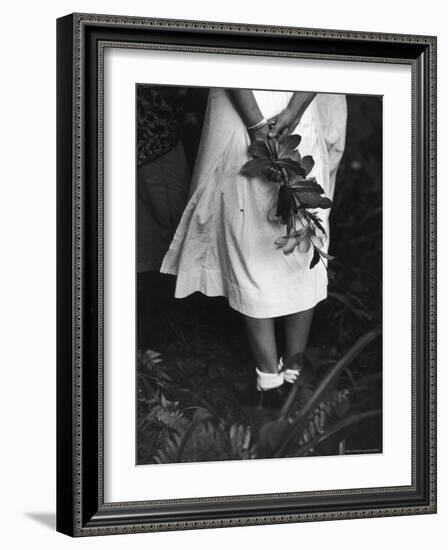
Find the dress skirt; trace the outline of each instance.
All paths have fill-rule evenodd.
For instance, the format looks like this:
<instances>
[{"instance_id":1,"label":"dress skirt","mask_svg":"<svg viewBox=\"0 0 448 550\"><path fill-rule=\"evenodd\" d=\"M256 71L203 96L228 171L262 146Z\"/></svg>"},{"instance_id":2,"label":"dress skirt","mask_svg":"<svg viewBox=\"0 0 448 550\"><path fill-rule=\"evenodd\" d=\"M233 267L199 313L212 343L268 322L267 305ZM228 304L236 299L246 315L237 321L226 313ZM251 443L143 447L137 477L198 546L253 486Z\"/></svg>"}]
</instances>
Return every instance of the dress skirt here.
<instances>
[{"instance_id":1,"label":"dress skirt","mask_svg":"<svg viewBox=\"0 0 448 550\"><path fill-rule=\"evenodd\" d=\"M233 309L253 318L268 318L282 316L310 309L327 296L327 271L321 261L311 270L312 247L306 254L296 248L292 254L286 256L273 242L286 233L286 226L268 220L268 214L276 202L278 186L269 181L256 177L248 179L239 172L250 157L248 151L250 141L246 128L231 102L227 89L215 88L210 91L198 154L193 173L188 202L172 241L162 263L161 272L177 276L175 298L183 298L197 291L209 296L225 296ZM329 198L333 196L336 172L344 149L347 111L345 95L318 94L311 103L293 132L303 136L298 149L302 156L311 155L316 162L309 176L314 176ZM269 118L277 114L287 106L293 92L271 91L253 91L263 116ZM327 232L326 249L329 241L328 210L316 210Z\"/></svg>"}]
</instances>

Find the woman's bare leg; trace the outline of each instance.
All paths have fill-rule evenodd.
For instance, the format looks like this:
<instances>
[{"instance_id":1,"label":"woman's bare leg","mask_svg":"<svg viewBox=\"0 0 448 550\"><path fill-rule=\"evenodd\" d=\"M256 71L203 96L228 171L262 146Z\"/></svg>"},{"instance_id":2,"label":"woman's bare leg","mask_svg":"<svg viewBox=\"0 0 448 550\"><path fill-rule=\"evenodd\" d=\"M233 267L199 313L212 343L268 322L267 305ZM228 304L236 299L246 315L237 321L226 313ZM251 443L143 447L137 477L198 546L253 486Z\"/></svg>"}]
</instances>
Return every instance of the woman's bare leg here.
<instances>
[{"instance_id":1,"label":"woman's bare leg","mask_svg":"<svg viewBox=\"0 0 448 550\"><path fill-rule=\"evenodd\" d=\"M284 362L295 355L304 352L307 344L314 308L308 310L295 313L284 317L285 335L285 345Z\"/></svg>"},{"instance_id":2,"label":"woman's bare leg","mask_svg":"<svg viewBox=\"0 0 448 550\"><path fill-rule=\"evenodd\" d=\"M268 373L278 373L277 358L277 352L274 327L274 321L272 318L260 319L244 316L249 342L259 370Z\"/></svg>"}]
</instances>

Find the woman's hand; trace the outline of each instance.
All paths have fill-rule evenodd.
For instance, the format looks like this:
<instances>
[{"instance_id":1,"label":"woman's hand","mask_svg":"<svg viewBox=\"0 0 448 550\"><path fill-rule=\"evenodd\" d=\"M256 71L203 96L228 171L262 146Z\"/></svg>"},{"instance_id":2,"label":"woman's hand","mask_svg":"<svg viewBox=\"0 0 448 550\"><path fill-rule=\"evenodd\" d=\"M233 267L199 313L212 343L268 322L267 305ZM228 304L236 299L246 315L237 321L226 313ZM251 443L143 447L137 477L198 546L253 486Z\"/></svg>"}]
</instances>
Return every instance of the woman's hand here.
<instances>
[{"instance_id":1,"label":"woman's hand","mask_svg":"<svg viewBox=\"0 0 448 550\"><path fill-rule=\"evenodd\" d=\"M286 108L277 115L268 120L270 131L268 135L271 138L279 138L285 135L292 133L298 125L305 111L317 94L313 92L295 92L291 98Z\"/></svg>"},{"instance_id":2,"label":"woman's hand","mask_svg":"<svg viewBox=\"0 0 448 550\"><path fill-rule=\"evenodd\" d=\"M302 113L287 107L277 115L273 117L268 120L268 137L280 139L279 138L292 132L296 128L300 121Z\"/></svg>"}]
</instances>

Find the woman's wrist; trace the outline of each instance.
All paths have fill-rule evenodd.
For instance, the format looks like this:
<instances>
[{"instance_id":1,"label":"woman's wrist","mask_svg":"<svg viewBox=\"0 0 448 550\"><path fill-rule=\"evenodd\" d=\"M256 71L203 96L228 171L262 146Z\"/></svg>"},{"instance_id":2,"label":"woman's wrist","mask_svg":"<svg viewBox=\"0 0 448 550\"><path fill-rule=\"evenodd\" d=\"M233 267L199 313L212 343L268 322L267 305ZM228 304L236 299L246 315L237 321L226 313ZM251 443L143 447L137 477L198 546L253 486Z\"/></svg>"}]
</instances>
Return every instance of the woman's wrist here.
<instances>
[{"instance_id":1,"label":"woman's wrist","mask_svg":"<svg viewBox=\"0 0 448 550\"><path fill-rule=\"evenodd\" d=\"M265 140L267 138L268 132L268 125L266 124L255 130L248 130L249 138L250 136L251 141L261 140Z\"/></svg>"},{"instance_id":2,"label":"woman's wrist","mask_svg":"<svg viewBox=\"0 0 448 550\"><path fill-rule=\"evenodd\" d=\"M259 121L254 124L247 126L247 131L256 131L262 128L268 124L268 123L267 119L263 117Z\"/></svg>"},{"instance_id":3,"label":"woman's wrist","mask_svg":"<svg viewBox=\"0 0 448 550\"><path fill-rule=\"evenodd\" d=\"M291 117L300 120L306 110L317 94L313 92L295 92L289 103L286 108L286 109L290 114Z\"/></svg>"},{"instance_id":4,"label":"woman's wrist","mask_svg":"<svg viewBox=\"0 0 448 550\"><path fill-rule=\"evenodd\" d=\"M285 111L286 119L290 121L292 123L300 120L303 114L304 110L301 106L286 106Z\"/></svg>"}]
</instances>

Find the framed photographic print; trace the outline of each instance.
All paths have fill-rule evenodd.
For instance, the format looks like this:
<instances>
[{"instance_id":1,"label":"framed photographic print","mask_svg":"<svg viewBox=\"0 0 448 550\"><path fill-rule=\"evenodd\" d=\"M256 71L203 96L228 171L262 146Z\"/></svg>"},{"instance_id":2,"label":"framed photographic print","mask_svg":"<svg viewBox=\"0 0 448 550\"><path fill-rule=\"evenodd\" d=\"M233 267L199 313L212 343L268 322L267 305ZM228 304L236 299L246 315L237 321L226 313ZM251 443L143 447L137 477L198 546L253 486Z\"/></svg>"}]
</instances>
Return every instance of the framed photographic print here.
<instances>
[{"instance_id":1,"label":"framed photographic print","mask_svg":"<svg viewBox=\"0 0 448 550\"><path fill-rule=\"evenodd\" d=\"M84 14L72 14L57 20L58 72L58 385L57 530L72 536L80 536L430 513L436 512L436 283L435 279L436 123L436 37Z\"/></svg>"}]
</instances>

